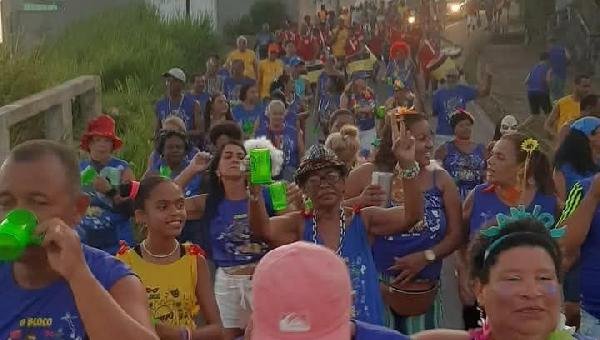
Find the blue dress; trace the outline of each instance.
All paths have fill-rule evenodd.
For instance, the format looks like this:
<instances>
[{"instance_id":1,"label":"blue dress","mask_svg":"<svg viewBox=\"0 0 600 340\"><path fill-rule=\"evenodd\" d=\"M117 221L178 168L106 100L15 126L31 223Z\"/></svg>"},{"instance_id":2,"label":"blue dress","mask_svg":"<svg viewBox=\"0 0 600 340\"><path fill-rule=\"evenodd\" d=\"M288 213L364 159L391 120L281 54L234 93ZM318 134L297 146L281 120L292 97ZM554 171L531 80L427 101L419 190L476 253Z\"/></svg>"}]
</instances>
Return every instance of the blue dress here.
<instances>
[{"instance_id":1,"label":"blue dress","mask_svg":"<svg viewBox=\"0 0 600 340\"><path fill-rule=\"evenodd\" d=\"M95 191L93 187L89 186L81 189L90 196L90 205L88 209L76 229L83 243L95 248L103 250L114 255L119 250L119 241L122 240L131 246L135 245L130 217L115 211L112 200L99 192ZM129 168L129 164L125 161L112 156L106 166L102 167L92 163L89 159L80 162L80 173L90 167L94 168L98 172L100 176L109 179L110 184L117 189L121 182L121 176L124 171Z\"/></svg>"},{"instance_id":2,"label":"blue dress","mask_svg":"<svg viewBox=\"0 0 600 340\"><path fill-rule=\"evenodd\" d=\"M484 175L486 167L485 152L485 148L482 144L478 144L472 152L467 154L460 151L453 141L445 143L446 152L446 156L443 161L443 166L455 181L459 190L460 197L463 201L471 190L477 185L482 183L484 180Z\"/></svg>"},{"instance_id":3,"label":"blue dress","mask_svg":"<svg viewBox=\"0 0 600 340\"><path fill-rule=\"evenodd\" d=\"M383 325L383 315L384 307L380 291L377 273L373 259L366 229L361 217L358 213L353 218L346 230L343 240L341 251L341 256L348 267L352 287L355 294L354 297L353 318L357 320L372 324L379 325ZM303 240L323 245L322 239L317 234L315 241L313 233L313 222L312 218L307 218L304 225Z\"/></svg>"}]
</instances>

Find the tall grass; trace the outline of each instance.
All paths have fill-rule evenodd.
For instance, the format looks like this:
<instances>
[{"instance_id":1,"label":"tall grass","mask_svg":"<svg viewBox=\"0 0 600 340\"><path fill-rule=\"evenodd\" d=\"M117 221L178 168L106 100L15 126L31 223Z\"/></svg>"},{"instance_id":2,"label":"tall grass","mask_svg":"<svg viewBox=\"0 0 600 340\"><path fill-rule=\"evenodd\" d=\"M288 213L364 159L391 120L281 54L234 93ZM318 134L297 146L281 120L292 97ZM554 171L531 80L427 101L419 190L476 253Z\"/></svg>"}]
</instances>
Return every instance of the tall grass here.
<instances>
[{"instance_id":1,"label":"tall grass","mask_svg":"<svg viewBox=\"0 0 600 340\"><path fill-rule=\"evenodd\" d=\"M221 43L212 30L208 18L162 22L154 9L144 6L134 6L106 12L72 26L58 39L48 42L34 51L20 56L13 54L8 47L0 47L0 106L81 75L96 74L101 75L103 86L103 110L112 114L117 122L118 133L125 143L119 155L130 162L137 176L143 173L152 145L151 140L155 125L154 104L164 93L164 84L160 74L173 67L181 67L188 75L201 71L208 55L221 51ZM20 127L15 132L15 143L31 137L33 128ZM83 122L75 121L76 125L83 126ZM40 133L33 131L33 135Z\"/></svg>"}]
</instances>

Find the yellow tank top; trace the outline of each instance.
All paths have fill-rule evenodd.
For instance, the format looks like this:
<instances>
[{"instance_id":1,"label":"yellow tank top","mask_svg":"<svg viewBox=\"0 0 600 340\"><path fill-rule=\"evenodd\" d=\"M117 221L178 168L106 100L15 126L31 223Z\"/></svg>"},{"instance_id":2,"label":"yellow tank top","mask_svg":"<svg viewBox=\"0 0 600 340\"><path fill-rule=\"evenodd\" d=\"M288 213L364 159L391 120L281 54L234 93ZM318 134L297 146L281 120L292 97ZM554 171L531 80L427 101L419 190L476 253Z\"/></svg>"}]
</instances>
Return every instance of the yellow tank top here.
<instances>
[{"instance_id":1,"label":"yellow tank top","mask_svg":"<svg viewBox=\"0 0 600 340\"><path fill-rule=\"evenodd\" d=\"M567 123L572 121L580 116L580 102L575 100L571 94L567 96L562 98L557 101L556 104L558 108L558 115L557 119L556 128L557 133L560 133L561 127Z\"/></svg>"},{"instance_id":2,"label":"yellow tank top","mask_svg":"<svg viewBox=\"0 0 600 340\"><path fill-rule=\"evenodd\" d=\"M196 327L195 320L200 310L196 295L197 271L197 256L202 256L203 252L200 247L190 244L184 244L185 254L178 260L169 264L154 264L144 260L133 248L122 247L116 257L130 266L132 270L140 279L146 288L148 295L151 315L153 319L159 322L176 327Z\"/></svg>"}]
</instances>

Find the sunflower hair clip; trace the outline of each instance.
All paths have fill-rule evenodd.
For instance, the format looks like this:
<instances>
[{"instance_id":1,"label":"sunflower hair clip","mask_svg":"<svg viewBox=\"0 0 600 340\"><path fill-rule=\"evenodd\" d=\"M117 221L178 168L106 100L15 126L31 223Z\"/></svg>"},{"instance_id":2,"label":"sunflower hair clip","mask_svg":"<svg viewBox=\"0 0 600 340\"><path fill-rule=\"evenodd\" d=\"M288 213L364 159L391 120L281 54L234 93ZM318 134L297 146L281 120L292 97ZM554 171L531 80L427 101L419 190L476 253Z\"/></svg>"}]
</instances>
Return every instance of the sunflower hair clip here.
<instances>
[{"instance_id":1,"label":"sunflower hair clip","mask_svg":"<svg viewBox=\"0 0 600 340\"><path fill-rule=\"evenodd\" d=\"M522 151L526 152L529 155L535 151L539 149L539 143L536 139L532 138L526 138L522 143L520 147Z\"/></svg>"}]
</instances>

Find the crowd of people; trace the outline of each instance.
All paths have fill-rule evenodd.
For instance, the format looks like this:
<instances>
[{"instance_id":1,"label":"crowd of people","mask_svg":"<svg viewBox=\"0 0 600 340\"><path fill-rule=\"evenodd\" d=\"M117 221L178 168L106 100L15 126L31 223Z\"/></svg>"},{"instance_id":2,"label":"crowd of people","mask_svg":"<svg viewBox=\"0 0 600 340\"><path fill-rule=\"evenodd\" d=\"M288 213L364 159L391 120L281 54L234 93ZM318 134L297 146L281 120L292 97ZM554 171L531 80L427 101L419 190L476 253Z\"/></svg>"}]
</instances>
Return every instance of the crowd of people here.
<instances>
[{"instance_id":1,"label":"crowd of people","mask_svg":"<svg viewBox=\"0 0 600 340\"><path fill-rule=\"evenodd\" d=\"M16 145L0 168L0 217L21 208L33 212L38 221L35 233L43 238L40 244L30 244L16 261L0 260L0 298L6 311L0 317L0 339L224 339L228 340L343 339L491 340L504 339L600 339L600 272L596 256L600 248L600 177L595 177L600 161L600 104L587 74L574 77L573 94L562 98L567 75L551 63L568 54L553 42L526 79L532 115L549 114L545 126L553 135L553 150L544 152L539 141L522 133L522 126L513 115L504 116L486 145L474 140L477 118L467 111L467 103L490 94L493 76L487 72L478 87L466 84L456 60L456 48L443 39L435 3L412 10L401 0L342 8L338 14L322 5L315 15L272 34L267 24L256 36L254 50L243 35L236 40L236 48L225 57L210 55L203 72L189 76L179 67L164 72L165 96L156 102L154 144L143 176L138 181L127 160L117 157L126 140L119 139L115 120L107 114L92 118L81 137L79 156L63 145L41 139ZM253 181L252 150L268 150L272 180L285 185L284 204L275 196L274 187ZM3 231L8 219L0 225L0 256L15 242Z\"/></svg>"}]
</instances>

